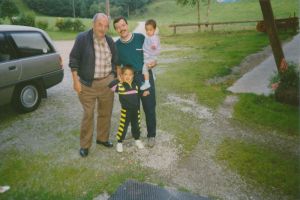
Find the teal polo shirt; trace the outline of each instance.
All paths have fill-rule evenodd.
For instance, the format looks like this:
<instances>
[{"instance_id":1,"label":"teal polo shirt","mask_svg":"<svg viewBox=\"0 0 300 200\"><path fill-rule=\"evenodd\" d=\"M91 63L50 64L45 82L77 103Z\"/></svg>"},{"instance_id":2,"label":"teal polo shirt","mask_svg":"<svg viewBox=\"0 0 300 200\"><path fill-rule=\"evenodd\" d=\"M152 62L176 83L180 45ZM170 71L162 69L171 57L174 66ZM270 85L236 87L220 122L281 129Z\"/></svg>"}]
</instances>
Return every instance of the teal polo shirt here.
<instances>
[{"instance_id":1,"label":"teal polo shirt","mask_svg":"<svg viewBox=\"0 0 300 200\"><path fill-rule=\"evenodd\" d=\"M120 39L116 40L116 44L119 60L119 66L130 65L134 68L135 71L142 71L143 65L143 45L145 37L145 36L139 33L134 33L133 32L132 37L129 41L125 42Z\"/></svg>"}]
</instances>

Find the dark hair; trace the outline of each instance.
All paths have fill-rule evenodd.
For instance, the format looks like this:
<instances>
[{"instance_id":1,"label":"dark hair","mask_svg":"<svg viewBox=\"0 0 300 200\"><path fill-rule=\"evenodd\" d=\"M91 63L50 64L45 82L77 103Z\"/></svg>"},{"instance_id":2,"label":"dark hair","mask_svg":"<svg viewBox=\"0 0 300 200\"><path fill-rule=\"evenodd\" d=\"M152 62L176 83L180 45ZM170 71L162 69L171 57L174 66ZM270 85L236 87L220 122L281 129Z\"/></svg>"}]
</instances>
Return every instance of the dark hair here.
<instances>
[{"instance_id":1,"label":"dark hair","mask_svg":"<svg viewBox=\"0 0 300 200\"><path fill-rule=\"evenodd\" d=\"M120 16L116 18L115 18L113 22L114 30L115 28L115 24L119 22L119 21L123 19L127 25L128 23L125 17L121 16Z\"/></svg>"},{"instance_id":2,"label":"dark hair","mask_svg":"<svg viewBox=\"0 0 300 200\"><path fill-rule=\"evenodd\" d=\"M121 68L121 72L122 74L127 70L133 71L131 72L134 73L134 70L132 66L130 65L125 65Z\"/></svg>"},{"instance_id":3,"label":"dark hair","mask_svg":"<svg viewBox=\"0 0 300 200\"><path fill-rule=\"evenodd\" d=\"M156 21L152 19L150 19L145 22L145 26L149 25L153 26L154 29L156 29Z\"/></svg>"}]
</instances>

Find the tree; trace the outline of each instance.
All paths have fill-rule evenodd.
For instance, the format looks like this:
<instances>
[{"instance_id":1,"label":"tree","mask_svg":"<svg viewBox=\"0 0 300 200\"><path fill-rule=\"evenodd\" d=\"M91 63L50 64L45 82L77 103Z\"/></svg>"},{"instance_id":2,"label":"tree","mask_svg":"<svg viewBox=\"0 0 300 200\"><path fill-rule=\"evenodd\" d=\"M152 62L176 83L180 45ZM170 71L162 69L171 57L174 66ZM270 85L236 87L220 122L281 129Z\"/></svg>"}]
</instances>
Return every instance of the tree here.
<instances>
[{"instance_id":1,"label":"tree","mask_svg":"<svg viewBox=\"0 0 300 200\"><path fill-rule=\"evenodd\" d=\"M209 18L210 10L211 0L207 0L207 23L209 23Z\"/></svg>"},{"instance_id":2,"label":"tree","mask_svg":"<svg viewBox=\"0 0 300 200\"><path fill-rule=\"evenodd\" d=\"M80 8L79 13L80 17L88 17L88 13L89 15L88 11L87 6L84 0L81 0L79 3L80 7L79 5Z\"/></svg>"},{"instance_id":3,"label":"tree","mask_svg":"<svg viewBox=\"0 0 300 200\"><path fill-rule=\"evenodd\" d=\"M104 2L98 3L94 2L90 7L89 9L89 13L91 17L95 15L96 13L100 12L105 13L106 6Z\"/></svg>"},{"instance_id":4,"label":"tree","mask_svg":"<svg viewBox=\"0 0 300 200\"><path fill-rule=\"evenodd\" d=\"M0 17L3 18L9 17L10 19L14 16L18 15L19 13L19 11L17 7L13 1L9 0L2 0L0 6Z\"/></svg>"},{"instance_id":5,"label":"tree","mask_svg":"<svg viewBox=\"0 0 300 200\"><path fill-rule=\"evenodd\" d=\"M122 13L119 14L124 15L128 17L132 14L136 14L138 10L139 11L142 11L146 4L147 4L151 2L151 0L110 0L111 5L116 6L117 8L121 7L123 9Z\"/></svg>"},{"instance_id":6,"label":"tree","mask_svg":"<svg viewBox=\"0 0 300 200\"><path fill-rule=\"evenodd\" d=\"M152 1L150 0L92 0L23 0L30 8L39 13L46 15L63 17L67 16L69 17L73 16L74 18L74 13L76 13L76 17L92 17L97 12L106 12L106 4L110 2L110 14L116 16L122 15L127 16L130 14L145 11L143 10L144 6ZM4 0L0 0L0 2Z\"/></svg>"},{"instance_id":7,"label":"tree","mask_svg":"<svg viewBox=\"0 0 300 200\"><path fill-rule=\"evenodd\" d=\"M204 5L207 5L207 9L206 18L208 24L209 20L209 16L210 12L211 0L176 0L178 5L179 4L180 4L184 6L189 5L193 7L193 6L197 6L197 11L198 23L199 25L201 21L200 20L200 9L201 5L200 7L201 2L208 2ZM199 30L202 28L200 27L202 26L198 25Z\"/></svg>"},{"instance_id":8,"label":"tree","mask_svg":"<svg viewBox=\"0 0 300 200\"><path fill-rule=\"evenodd\" d=\"M199 30L201 29L200 22L200 6L201 0L177 0L177 4L180 4L184 6L188 5L193 6L195 6L196 4L197 8L198 24L198 28Z\"/></svg>"}]
</instances>

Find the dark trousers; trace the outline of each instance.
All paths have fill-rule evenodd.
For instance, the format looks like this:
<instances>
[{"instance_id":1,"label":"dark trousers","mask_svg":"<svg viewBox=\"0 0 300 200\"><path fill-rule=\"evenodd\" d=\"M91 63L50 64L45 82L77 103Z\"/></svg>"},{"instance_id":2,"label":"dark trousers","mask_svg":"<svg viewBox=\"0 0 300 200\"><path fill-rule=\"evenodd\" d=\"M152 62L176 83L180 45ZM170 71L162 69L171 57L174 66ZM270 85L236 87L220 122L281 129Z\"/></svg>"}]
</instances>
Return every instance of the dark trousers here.
<instances>
[{"instance_id":1,"label":"dark trousers","mask_svg":"<svg viewBox=\"0 0 300 200\"><path fill-rule=\"evenodd\" d=\"M147 137L155 137L156 135L156 113L155 109L156 105L155 88L155 87L152 70L149 70L149 79L151 86L149 89L150 95L144 97L143 95L142 97L143 91L139 91L139 95L142 102L142 104L146 119L147 133ZM137 72L136 71L134 78L137 83L139 86L139 88L144 80L144 77L141 71Z\"/></svg>"},{"instance_id":2,"label":"dark trousers","mask_svg":"<svg viewBox=\"0 0 300 200\"><path fill-rule=\"evenodd\" d=\"M135 140L136 140L140 138L140 110L138 109L129 109L121 108L121 114L119 126L118 131L116 137L118 141L118 142L122 142L125 138L129 124L131 124L131 128L132 134Z\"/></svg>"}]
</instances>

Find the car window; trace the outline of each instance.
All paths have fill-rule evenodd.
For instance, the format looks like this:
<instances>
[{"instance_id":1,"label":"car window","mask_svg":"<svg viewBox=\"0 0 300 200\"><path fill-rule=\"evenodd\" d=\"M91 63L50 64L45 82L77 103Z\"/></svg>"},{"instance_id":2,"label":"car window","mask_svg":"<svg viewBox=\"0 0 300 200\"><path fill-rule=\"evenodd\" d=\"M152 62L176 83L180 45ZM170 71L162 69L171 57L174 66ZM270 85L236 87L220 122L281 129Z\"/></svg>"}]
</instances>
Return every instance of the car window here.
<instances>
[{"instance_id":1,"label":"car window","mask_svg":"<svg viewBox=\"0 0 300 200\"><path fill-rule=\"evenodd\" d=\"M25 32L23 33L11 33L11 36L15 43L17 47L19 53L19 57L28 57L32 56L41 55L53 52L50 47L45 40L41 34L37 32Z\"/></svg>"},{"instance_id":2,"label":"car window","mask_svg":"<svg viewBox=\"0 0 300 200\"><path fill-rule=\"evenodd\" d=\"M14 54L10 45L9 44L8 40L6 39L4 34L2 33L0 33L0 62L5 62L10 60L14 58Z\"/></svg>"}]
</instances>

